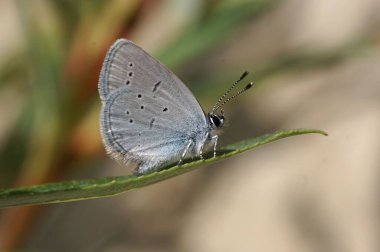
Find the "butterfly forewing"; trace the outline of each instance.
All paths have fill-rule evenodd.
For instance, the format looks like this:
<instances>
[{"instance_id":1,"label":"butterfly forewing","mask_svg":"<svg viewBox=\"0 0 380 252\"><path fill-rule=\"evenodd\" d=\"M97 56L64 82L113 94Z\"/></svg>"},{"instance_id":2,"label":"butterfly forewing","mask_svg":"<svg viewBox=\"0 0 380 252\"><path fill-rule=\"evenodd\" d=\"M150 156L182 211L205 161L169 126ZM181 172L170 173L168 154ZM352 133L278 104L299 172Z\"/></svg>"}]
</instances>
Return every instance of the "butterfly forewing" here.
<instances>
[{"instance_id":1,"label":"butterfly forewing","mask_svg":"<svg viewBox=\"0 0 380 252\"><path fill-rule=\"evenodd\" d=\"M171 99L177 102L177 105L183 108L185 112L188 112L198 118L199 113L203 113L199 104L188 88L182 83L180 79L176 76L168 69L138 46L126 39L118 39L111 47L108 52L101 71L99 83L99 91L102 102L106 100L108 95L115 90L126 86L132 89L147 92L149 91L156 92L160 91L165 94L167 99ZM199 106L194 106L196 104Z\"/></svg>"}]
</instances>

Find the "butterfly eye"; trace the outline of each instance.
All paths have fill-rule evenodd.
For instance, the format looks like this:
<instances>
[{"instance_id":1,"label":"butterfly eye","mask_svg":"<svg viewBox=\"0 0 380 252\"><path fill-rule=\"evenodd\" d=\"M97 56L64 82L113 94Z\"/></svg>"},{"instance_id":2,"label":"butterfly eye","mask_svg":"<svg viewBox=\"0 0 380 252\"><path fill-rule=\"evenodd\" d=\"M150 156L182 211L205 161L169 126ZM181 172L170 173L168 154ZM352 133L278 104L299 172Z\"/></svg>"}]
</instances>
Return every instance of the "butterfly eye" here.
<instances>
[{"instance_id":1,"label":"butterfly eye","mask_svg":"<svg viewBox=\"0 0 380 252\"><path fill-rule=\"evenodd\" d=\"M218 117L214 117L213 121L215 126L218 127L220 126L221 122Z\"/></svg>"},{"instance_id":2,"label":"butterfly eye","mask_svg":"<svg viewBox=\"0 0 380 252\"><path fill-rule=\"evenodd\" d=\"M217 115L210 114L208 115L210 123L212 128L218 128L223 126L224 121L224 117L222 114L221 116Z\"/></svg>"}]
</instances>

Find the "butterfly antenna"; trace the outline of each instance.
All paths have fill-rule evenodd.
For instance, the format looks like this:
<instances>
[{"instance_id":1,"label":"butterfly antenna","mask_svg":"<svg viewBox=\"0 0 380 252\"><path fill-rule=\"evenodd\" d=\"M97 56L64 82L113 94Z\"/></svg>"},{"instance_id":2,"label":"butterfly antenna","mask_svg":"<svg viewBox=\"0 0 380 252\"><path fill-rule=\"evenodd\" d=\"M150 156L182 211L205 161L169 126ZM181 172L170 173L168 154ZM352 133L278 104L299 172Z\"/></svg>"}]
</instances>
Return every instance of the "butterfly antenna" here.
<instances>
[{"instance_id":1,"label":"butterfly antenna","mask_svg":"<svg viewBox=\"0 0 380 252\"><path fill-rule=\"evenodd\" d=\"M212 112L210 113L214 113L217 109L217 108L222 107L218 105L223 101L223 100L235 87L238 83L246 77L249 73L248 71L245 71L237 81L222 95L212 109ZM224 101L223 105L225 103Z\"/></svg>"},{"instance_id":2,"label":"butterfly antenna","mask_svg":"<svg viewBox=\"0 0 380 252\"><path fill-rule=\"evenodd\" d=\"M244 88L239 91L234 95L230 97L225 100L220 104L213 109L212 112L214 112L218 109L222 107L228 102L232 100L249 89L255 84L253 82L249 82L251 83L247 84Z\"/></svg>"}]
</instances>

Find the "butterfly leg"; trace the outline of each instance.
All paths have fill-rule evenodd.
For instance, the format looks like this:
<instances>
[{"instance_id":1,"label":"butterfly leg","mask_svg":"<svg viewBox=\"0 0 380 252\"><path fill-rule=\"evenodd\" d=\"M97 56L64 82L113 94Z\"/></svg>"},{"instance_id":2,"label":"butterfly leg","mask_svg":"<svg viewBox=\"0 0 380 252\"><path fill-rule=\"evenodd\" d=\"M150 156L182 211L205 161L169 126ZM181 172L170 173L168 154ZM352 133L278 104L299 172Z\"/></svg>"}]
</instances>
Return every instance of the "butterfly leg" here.
<instances>
[{"instance_id":1,"label":"butterfly leg","mask_svg":"<svg viewBox=\"0 0 380 252\"><path fill-rule=\"evenodd\" d=\"M211 139L214 144L214 159L216 156L217 147L218 141L218 135L214 135Z\"/></svg>"},{"instance_id":2,"label":"butterfly leg","mask_svg":"<svg viewBox=\"0 0 380 252\"><path fill-rule=\"evenodd\" d=\"M207 142L211 140L210 135L210 134L211 133L207 132L201 144L200 143L200 147L198 153L198 154L201 160L204 160L204 158L203 154L204 148Z\"/></svg>"},{"instance_id":3,"label":"butterfly leg","mask_svg":"<svg viewBox=\"0 0 380 252\"><path fill-rule=\"evenodd\" d=\"M203 154L203 150L204 146L205 143L203 143L200 148L199 155L200 159L203 160L204 160Z\"/></svg>"},{"instance_id":4,"label":"butterfly leg","mask_svg":"<svg viewBox=\"0 0 380 252\"><path fill-rule=\"evenodd\" d=\"M185 157L188 151L193 143L193 140L189 140L187 145L184 150L178 163L178 165L181 165L183 161L183 160Z\"/></svg>"},{"instance_id":5,"label":"butterfly leg","mask_svg":"<svg viewBox=\"0 0 380 252\"><path fill-rule=\"evenodd\" d=\"M207 140L207 138L205 138L205 139L201 145L199 151L199 156L201 160L204 160L203 154L203 150Z\"/></svg>"}]
</instances>

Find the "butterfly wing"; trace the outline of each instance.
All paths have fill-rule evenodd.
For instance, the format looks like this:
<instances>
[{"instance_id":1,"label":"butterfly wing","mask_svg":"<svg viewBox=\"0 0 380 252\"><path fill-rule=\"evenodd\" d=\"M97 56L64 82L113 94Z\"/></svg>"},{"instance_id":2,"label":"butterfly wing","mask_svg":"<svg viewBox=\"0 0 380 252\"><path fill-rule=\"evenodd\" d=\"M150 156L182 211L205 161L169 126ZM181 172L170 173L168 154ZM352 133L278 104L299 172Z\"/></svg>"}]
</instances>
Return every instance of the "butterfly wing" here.
<instances>
[{"instance_id":1,"label":"butterfly wing","mask_svg":"<svg viewBox=\"0 0 380 252\"><path fill-rule=\"evenodd\" d=\"M122 39L115 42L108 52L101 72L99 84L99 91L103 106L101 116L101 133L108 152L118 159L122 159L126 161L133 160L139 163L143 170L148 170L154 166L166 164L175 160L179 160L181 154L186 147L189 138L199 136L207 127L207 122L203 111L196 99L185 85L169 70L139 47L128 40Z\"/></svg>"}]
</instances>

